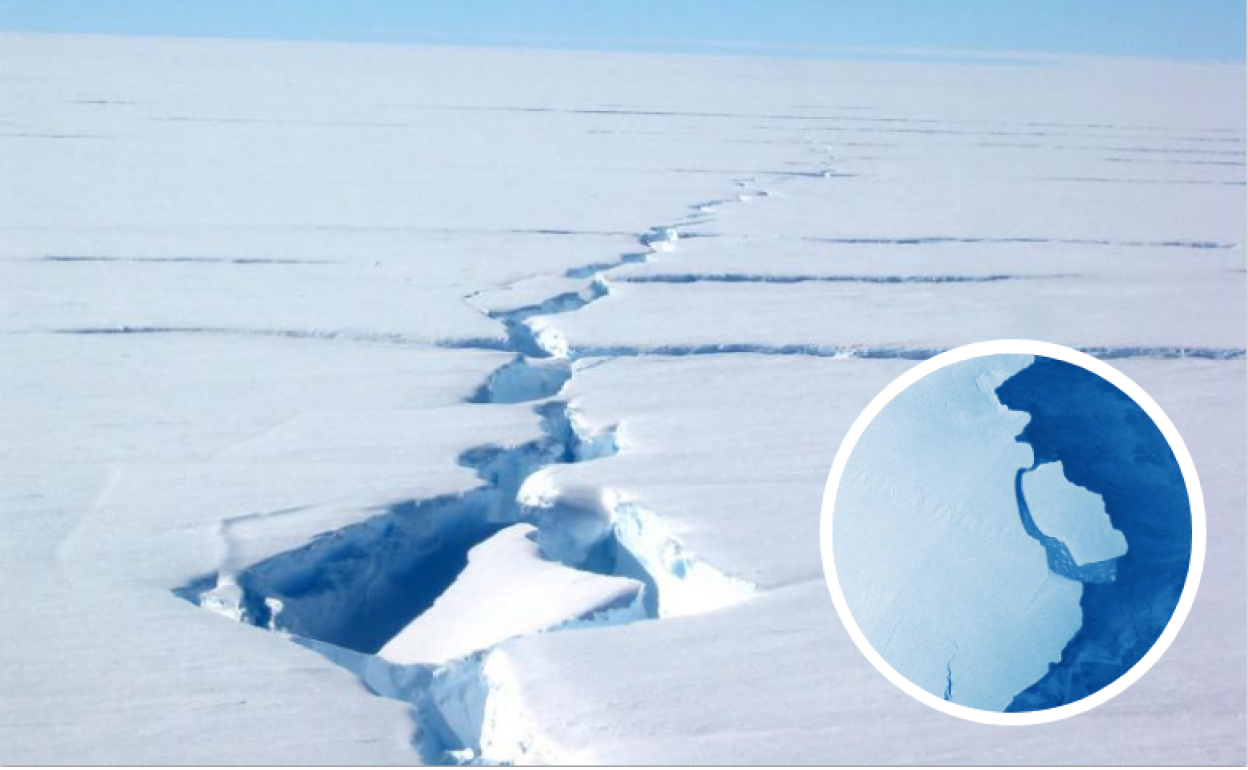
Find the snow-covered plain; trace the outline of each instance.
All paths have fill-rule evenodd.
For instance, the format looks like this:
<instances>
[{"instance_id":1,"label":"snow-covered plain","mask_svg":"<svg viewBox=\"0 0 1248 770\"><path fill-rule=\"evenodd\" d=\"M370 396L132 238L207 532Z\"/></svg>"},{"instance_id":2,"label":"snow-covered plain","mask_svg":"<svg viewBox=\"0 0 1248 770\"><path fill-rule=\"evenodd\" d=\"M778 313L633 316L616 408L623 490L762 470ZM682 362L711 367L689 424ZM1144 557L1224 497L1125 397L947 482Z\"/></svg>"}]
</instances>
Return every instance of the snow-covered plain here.
<instances>
[{"instance_id":1,"label":"snow-covered plain","mask_svg":"<svg viewBox=\"0 0 1248 770\"><path fill-rule=\"evenodd\" d=\"M414 763L419 761L1233 763L1245 762L1245 98L1243 66L1086 59L895 63L9 35L0 37L0 423L0 514L0 762ZM1148 676L1105 706L1066 722L1012 730L957 721L911 700L872 669L840 626L823 583L816 536L824 477L845 431L870 398L919 358L966 341L1032 336L1105 355L1152 394L1183 433L1202 479L1210 525L1203 586L1182 634Z\"/></svg>"}]
</instances>

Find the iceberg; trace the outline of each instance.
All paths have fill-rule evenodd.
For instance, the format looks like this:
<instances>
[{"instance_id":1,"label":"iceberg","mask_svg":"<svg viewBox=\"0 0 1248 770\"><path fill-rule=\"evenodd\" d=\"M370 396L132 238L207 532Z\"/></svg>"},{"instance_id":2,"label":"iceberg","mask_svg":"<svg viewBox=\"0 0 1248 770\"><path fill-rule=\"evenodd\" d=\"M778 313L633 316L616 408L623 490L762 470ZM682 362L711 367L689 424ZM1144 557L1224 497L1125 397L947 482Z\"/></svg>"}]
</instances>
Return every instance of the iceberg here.
<instances>
[{"instance_id":1,"label":"iceberg","mask_svg":"<svg viewBox=\"0 0 1248 770\"><path fill-rule=\"evenodd\" d=\"M1042 464L1022 475L1023 490L1033 521L1045 535L1062 541L1077 566L1116 559L1127 552L1127 541L1121 532L1113 528L1100 496L1068 481L1064 474L1061 461Z\"/></svg>"}]
</instances>

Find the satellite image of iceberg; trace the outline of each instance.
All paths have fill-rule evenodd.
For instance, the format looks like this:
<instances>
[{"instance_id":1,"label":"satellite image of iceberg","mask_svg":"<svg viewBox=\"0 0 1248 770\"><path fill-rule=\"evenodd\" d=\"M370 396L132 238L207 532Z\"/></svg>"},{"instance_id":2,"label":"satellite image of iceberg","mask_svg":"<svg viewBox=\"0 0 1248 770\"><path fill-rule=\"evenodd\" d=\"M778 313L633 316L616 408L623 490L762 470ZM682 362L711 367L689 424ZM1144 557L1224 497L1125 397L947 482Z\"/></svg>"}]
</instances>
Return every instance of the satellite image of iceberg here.
<instances>
[{"instance_id":1,"label":"satellite image of iceberg","mask_svg":"<svg viewBox=\"0 0 1248 770\"><path fill-rule=\"evenodd\" d=\"M1160 637L1175 610L1186 579L1191 552L1192 528L1186 487L1178 464L1162 432L1132 399L1101 377L1076 365L1040 356L993 354L952 364L922 378L889 402L867 427L849 458L838 489L833 523L836 571L849 611L871 645L897 672L933 695L963 706L997 712L1038 711L1076 702L1112 683L1134 666Z\"/></svg>"}]
</instances>

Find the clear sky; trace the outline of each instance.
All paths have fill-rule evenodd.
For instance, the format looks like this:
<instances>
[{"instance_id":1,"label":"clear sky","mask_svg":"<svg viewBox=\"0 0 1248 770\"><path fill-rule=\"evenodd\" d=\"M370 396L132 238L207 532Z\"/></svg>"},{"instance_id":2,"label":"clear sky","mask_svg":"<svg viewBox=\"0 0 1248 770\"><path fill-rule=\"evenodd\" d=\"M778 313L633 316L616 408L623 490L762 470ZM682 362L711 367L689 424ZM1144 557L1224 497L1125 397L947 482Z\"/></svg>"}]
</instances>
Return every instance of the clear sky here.
<instances>
[{"instance_id":1,"label":"clear sky","mask_svg":"<svg viewBox=\"0 0 1248 770\"><path fill-rule=\"evenodd\" d=\"M919 48L949 51L1014 51L1142 56L1245 61L1245 0L349 0L0 0L0 30L490 45L516 45L560 48L816 55L844 55L843 47Z\"/></svg>"}]
</instances>

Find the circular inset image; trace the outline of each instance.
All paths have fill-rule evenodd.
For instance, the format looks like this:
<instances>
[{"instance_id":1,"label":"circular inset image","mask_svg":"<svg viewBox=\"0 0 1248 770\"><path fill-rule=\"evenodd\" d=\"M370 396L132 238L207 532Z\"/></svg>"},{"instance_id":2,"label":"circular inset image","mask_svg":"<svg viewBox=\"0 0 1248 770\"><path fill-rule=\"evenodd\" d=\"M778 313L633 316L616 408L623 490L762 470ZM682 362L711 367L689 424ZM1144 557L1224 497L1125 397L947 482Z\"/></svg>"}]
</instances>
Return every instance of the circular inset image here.
<instances>
[{"instance_id":1,"label":"circular inset image","mask_svg":"<svg viewBox=\"0 0 1248 770\"><path fill-rule=\"evenodd\" d=\"M1195 469L1180 436L1159 407L1135 383L1103 361L1061 346L1029 341L998 341L965 346L925 361L888 386L855 422L835 458L824 497L821 534L825 575L839 614L857 645L884 676L922 702L961 718L992 724L1035 724L1073 716L1111 699L1144 674L1171 643L1192 604L1204 560L1205 512Z\"/></svg>"}]
</instances>

